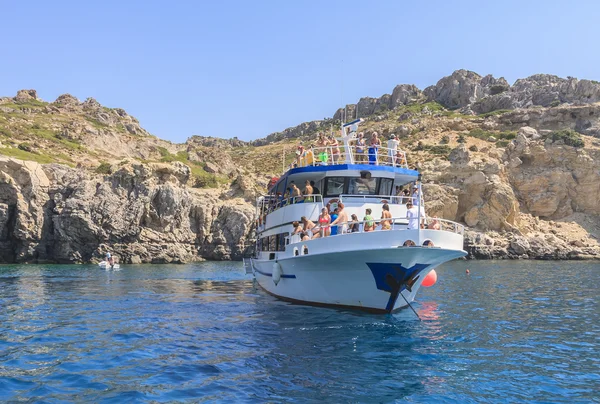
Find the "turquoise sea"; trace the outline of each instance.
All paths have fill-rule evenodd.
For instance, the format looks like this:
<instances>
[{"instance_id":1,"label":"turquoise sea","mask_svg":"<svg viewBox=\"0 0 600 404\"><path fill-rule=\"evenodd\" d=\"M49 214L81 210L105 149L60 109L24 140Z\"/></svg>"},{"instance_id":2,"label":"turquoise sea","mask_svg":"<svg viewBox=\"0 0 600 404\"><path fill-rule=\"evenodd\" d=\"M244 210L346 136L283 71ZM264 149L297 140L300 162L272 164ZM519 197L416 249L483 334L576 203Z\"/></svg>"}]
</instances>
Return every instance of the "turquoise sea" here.
<instances>
[{"instance_id":1,"label":"turquoise sea","mask_svg":"<svg viewBox=\"0 0 600 404\"><path fill-rule=\"evenodd\" d=\"M239 263L224 262L187 265L124 266L120 272L107 272L91 266L37 265L0 267L0 402L80 402L117 403L185 401L206 402L419 402L499 403L514 402L600 402L600 262L456 261L438 268L438 284L420 291L414 307L422 321L408 308L395 315L373 315L351 311L308 307L281 302L258 289Z\"/></svg>"}]
</instances>

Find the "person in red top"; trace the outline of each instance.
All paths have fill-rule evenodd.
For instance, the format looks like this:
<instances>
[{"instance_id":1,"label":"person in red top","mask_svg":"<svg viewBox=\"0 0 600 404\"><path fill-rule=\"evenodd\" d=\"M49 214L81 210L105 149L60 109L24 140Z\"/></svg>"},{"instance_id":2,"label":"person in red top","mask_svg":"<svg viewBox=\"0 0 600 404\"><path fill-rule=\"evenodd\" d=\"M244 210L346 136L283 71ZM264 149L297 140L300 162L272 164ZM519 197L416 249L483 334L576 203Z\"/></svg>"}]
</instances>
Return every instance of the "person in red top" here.
<instances>
[{"instance_id":1,"label":"person in red top","mask_svg":"<svg viewBox=\"0 0 600 404\"><path fill-rule=\"evenodd\" d=\"M331 220L327 208L322 208L322 210L318 220L319 231L316 234L313 230L313 239L321 237L325 237L329 235L330 231L330 227L329 225Z\"/></svg>"}]
</instances>

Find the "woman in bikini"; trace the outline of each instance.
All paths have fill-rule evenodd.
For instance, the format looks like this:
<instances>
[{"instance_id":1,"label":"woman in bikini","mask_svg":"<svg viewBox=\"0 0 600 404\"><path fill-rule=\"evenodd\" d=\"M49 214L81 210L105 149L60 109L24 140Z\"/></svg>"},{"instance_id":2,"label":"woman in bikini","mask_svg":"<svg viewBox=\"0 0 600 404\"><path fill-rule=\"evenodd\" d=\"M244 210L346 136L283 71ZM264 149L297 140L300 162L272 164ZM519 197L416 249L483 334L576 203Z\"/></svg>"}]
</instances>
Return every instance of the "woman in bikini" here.
<instances>
[{"instance_id":1,"label":"woman in bikini","mask_svg":"<svg viewBox=\"0 0 600 404\"><path fill-rule=\"evenodd\" d=\"M313 239L321 237L325 237L329 235L330 233L329 224L331 220L328 212L327 208L323 208L320 215L318 220L319 226L319 232L313 235Z\"/></svg>"},{"instance_id":2,"label":"woman in bikini","mask_svg":"<svg viewBox=\"0 0 600 404\"><path fill-rule=\"evenodd\" d=\"M375 227L375 222L372 216L371 217L372 210L368 207L365 212L366 213L364 218L363 219L364 224L363 225L364 232L374 231Z\"/></svg>"},{"instance_id":3,"label":"woman in bikini","mask_svg":"<svg viewBox=\"0 0 600 404\"><path fill-rule=\"evenodd\" d=\"M391 220L392 216L389 210L389 206L387 203L383 205L382 210L382 214L380 223L382 228L382 230L391 230Z\"/></svg>"}]
</instances>

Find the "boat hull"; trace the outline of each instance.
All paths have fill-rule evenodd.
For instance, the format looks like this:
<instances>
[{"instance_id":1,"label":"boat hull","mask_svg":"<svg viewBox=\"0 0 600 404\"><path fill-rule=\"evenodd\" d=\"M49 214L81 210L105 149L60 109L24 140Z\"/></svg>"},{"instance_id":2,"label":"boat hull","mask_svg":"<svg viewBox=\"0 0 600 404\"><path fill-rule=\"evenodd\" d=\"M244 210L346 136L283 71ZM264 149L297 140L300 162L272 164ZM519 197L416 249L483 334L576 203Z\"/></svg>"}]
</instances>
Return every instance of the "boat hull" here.
<instances>
[{"instance_id":1,"label":"boat hull","mask_svg":"<svg viewBox=\"0 0 600 404\"><path fill-rule=\"evenodd\" d=\"M413 300L426 274L435 267L443 263L467 255L461 250L420 247L401 247L358 250L298 256L273 260L252 260L252 267L258 284L269 293L282 299L304 304L353 308L379 313L389 313L404 307Z\"/></svg>"}]
</instances>

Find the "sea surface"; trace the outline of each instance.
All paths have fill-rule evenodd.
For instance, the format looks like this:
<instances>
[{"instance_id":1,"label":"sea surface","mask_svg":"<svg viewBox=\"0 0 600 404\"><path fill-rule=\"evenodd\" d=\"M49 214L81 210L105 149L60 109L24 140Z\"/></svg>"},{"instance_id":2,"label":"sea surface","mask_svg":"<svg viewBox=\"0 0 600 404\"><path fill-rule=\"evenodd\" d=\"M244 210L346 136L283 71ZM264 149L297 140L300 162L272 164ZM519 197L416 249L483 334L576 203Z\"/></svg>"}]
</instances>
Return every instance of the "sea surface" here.
<instances>
[{"instance_id":1,"label":"sea surface","mask_svg":"<svg viewBox=\"0 0 600 404\"><path fill-rule=\"evenodd\" d=\"M124 266L120 272L107 272L95 266L51 265L0 266L0 401L117 403L186 401L191 402L429 402L492 403L521 402L600 402L600 262L456 261L438 268L438 284L420 291L413 306L421 320L408 308L394 315L375 315L345 310L315 308L281 302L257 288L239 263L224 262L187 265Z\"/></svg>"}]
</instances>

